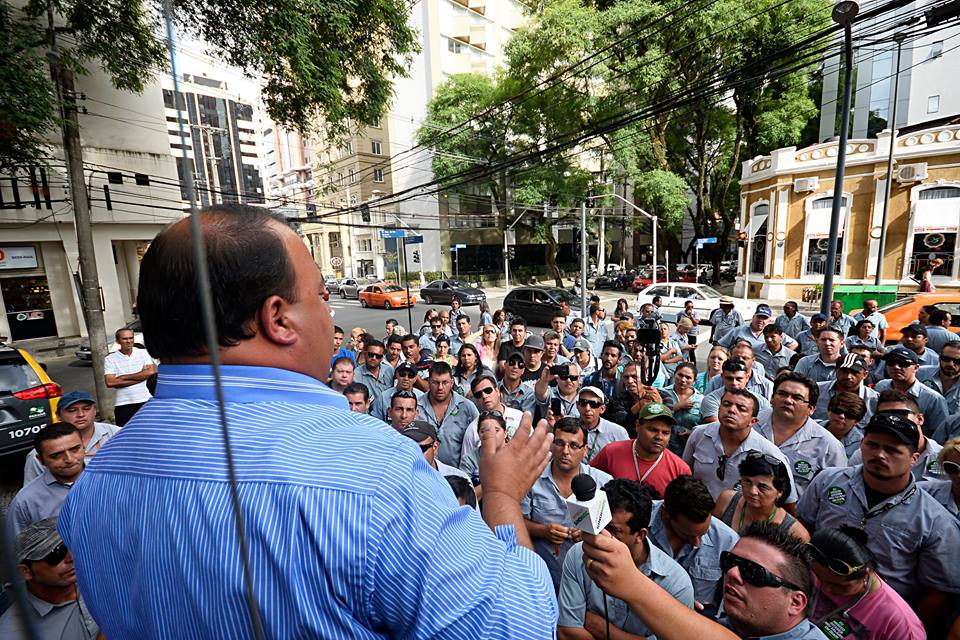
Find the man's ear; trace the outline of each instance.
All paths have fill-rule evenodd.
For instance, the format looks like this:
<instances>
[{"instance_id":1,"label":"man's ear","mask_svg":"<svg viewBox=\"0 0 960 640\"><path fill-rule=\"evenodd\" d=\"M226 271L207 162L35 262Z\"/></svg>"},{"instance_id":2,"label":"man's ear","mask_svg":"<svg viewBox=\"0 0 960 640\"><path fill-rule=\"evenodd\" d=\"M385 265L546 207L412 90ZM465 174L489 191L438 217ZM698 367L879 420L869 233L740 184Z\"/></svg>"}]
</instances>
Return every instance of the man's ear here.
<instances>
[{"instance_id":1,"label":"man's ear","mask_svg":"<svg viewBox=\"0 0 960 640\"><path fill-rule=\"evenodd\" d=\"M265 299L258 311L257 318L258 330L269 341L282 345L290 345L296 342L298 335L289 315L290 304L280 296L274 295Z\"/></svg>"}]
</instances>

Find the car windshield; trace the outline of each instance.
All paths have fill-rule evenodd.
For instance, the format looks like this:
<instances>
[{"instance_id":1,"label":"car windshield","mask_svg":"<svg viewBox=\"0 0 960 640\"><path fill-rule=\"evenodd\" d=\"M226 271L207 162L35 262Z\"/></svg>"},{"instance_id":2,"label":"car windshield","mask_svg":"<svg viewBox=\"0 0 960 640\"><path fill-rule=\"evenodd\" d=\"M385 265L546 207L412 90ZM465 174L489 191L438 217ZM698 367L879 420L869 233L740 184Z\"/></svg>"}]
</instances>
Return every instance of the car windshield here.
<instances>
[{"instance_id":1,"label":"car windshield","mask_svg":"<svg viewBox=\"0 0 960 640\"><path fill-rule=\"evenodd\" d=\"M706 297L711 298L718 298L722 297L722 294L713 288L707 285L701 285L700 290Z\"/></svg>"},{"instance_id":2,"label":"car windshield","mask_svg":"<svg viewBox=\"0 0 960 640\"><path fill-rule=\"evenodd\" d=\"M397 285L388 285L384 287L384 291L388 293L390 292L394 292L403 291L403 288Z\"/></svg>"},{"instance_id":3,"label":"car windshield","mask_svg":"<svg viewBox=\"0 0 960 640\"><path fill-rule=\"evenodd\" d=\"M579 298L568 291L564 289L553 287L546 290L555 298L559 301L567 301L570 305L579 307Z\"/></svg>"},{"instance_id":4,"label":"car windshield","mask_svg":"<svg viewBox=\"0 0 960 640\"><path fill-rule=\"evenodd\" d=\"M447 282L451 287L458 288L466 288L469 286L468 285L460 281L456 280L448 280Z\"/></svg>"}]
</instances>

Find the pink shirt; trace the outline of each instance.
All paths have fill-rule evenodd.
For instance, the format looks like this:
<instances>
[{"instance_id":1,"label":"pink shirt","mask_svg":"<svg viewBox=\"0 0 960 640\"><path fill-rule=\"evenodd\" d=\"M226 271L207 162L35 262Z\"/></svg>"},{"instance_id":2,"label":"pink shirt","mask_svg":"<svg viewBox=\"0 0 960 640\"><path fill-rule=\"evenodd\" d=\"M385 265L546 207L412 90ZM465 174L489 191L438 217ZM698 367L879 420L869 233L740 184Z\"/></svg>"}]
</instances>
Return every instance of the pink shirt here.
<instances>
[{"instance_id":1,"label":"pink shirt","mask_svg":"<svg viewBox=\"0 0 960 640\"><path fill-rule=\"evenodd\" d=\"M590 465L607 473L618 479L627 479L637 481L650 470L655 461L645 461L637 460L633 452L634 439L609 443L591 460ZM662 498L666 487L675 477L682 475L691 475L691 471L688 465L678 456L668 450L664 450L662 458L656 466L642 482L643 486L648 486L657 492L657 498Z\"/></svg>"},{"instance_id":2,"label":"pink shirt","mask_svg":"<svg viewBox=\"0 0 960 640\"><path fill-rule=\"evenodd\" d=\"M922 624L914 612L896 591L885 582L881 582L881 588L870 594L846 612L845 618L838 612L828 616L832 611L854 603L859 596L854 596L847 598L836 598L821 590L819 580L815 579L817 598L813 619L819 622L817 626L830 638L857 640L924 640L928 637ZM867 634L856 635L858 629L865 630Z\"/></svg>"}]
</instances>

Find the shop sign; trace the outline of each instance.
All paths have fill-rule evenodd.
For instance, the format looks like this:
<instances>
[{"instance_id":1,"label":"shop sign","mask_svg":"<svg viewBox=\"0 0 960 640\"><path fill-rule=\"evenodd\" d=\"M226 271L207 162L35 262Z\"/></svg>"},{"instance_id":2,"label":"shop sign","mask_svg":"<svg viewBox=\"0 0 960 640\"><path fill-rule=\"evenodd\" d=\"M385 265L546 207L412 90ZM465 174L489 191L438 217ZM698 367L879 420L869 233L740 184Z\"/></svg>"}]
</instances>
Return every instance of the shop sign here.
<instances>
[{"instance_id":1,"label":"shop sign","mask_svg":"<svg viewBox=\"0 0 960 640\"><path fill-rule=\"evenodd\" d=\"M24 246L26 247L0 247L0 269L34 269L39 267L35 247Z\"/></svg>"}]
</instances>

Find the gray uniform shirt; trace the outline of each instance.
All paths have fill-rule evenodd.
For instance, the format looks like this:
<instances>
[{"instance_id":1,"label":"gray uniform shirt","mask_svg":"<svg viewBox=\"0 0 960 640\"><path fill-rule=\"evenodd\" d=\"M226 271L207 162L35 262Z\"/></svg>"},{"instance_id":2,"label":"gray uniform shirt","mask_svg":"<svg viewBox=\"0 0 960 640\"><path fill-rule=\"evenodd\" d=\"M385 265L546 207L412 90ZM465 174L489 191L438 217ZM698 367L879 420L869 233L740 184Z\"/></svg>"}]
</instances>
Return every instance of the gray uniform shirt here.
<instances>
[{"instance_id":1,"label":"gray uniform shirt","mask_svg":"<svg viewBox=\"0 0 960 640\"><path fill-rule=\"evenodd\" d=\"M924 416L924 433L939 441L938 434L941 430L945 430L948 420L948 413L946 401L939 393L929 388L919 381L915 381L905 392L916 400ZM892 387L892 380L886 379L877 383L874 388L879 393Z\"/></svg>"},{"instance_id":2,"label":"gray uniform shirt","mask_svg":"<svg viewBox=\"0 0 960 640\"><path fill-rule=\"evenodd\" d=\"M7 521L9 540L13 540L23 529L33 523L46 518L58 516L63 503L72 485L63 484L57 481L48 469L44 469L42 474L23 487L16 495L8 507L7 516Z\"/></svg>"},{"instance_id":3,"label":"gray uniform shirt","mask_svg":"<svg viewBox=\"0 0 960 640\"><path fill-rule=\"evenodd\" d=\"M719 343L723 346L730 348L739 342L744 341L750 343L755 353L761 350L765 345L762 329L758 335L754 333L752 328L749 324L745 324L727 333Z\"/></svg>"},{"instance_id":4,"label":"gray uniform shirt","mask_svg":"<svg viewBox=\"0 0 960 640\"><path fill-rule=\"evenodd\" d=\"M810 329L801 332L796 338L798 342L798 347L797 352L806 355L817 354L818 352L817 341Z\"/></svg>"},{"instance_id":5,"label":"gray uniform shirt","mask_svg":"<svg viewBox=\"0 0 960 640\"><path fill-rule=\"evenodd\" d=\"M789 460L794 480L797 484L797 493L801 496L815 476L828 467L847 466L847 457L843 445L830 433L811 418L808 418L804 425L778 447ZM774 435L772 423L772 409L761 411L754 429L774 444Z\"/></svg>"},{"instance_id":6,"label":"gray uniform shirt","mask_svg":"<svg viewBox=\"0 0 960 640\"><path fill-rule=\"evenodd\" d=\"M732 550L739 539L738 534L718 518L710 516L710 524L707 533L701 537L699 546L684 544L675 555L661 514L662 500L653 501L648 539L682 566L687 572L691 579L697 601L704 605L703 614L715 618L718 612L722 599L723 572L720 565L720 552Z\"/></svg>"},{"instance_id":7,"label":"gray uniform shirt","mask_svg":"<svg viewBox=\"0 0 960 640\"><path fill-rule=\"evenodd\" d=\"M870 509L865 494L862 466L826 469L809 486L798 506L798 515L802 521L818 528L835 528L845 525L863 528L868 535L868 546L876 558L880 575L909 603L913 603L925 586L949 593L960 593L960 572L956 571L956 563L960 553L960 530L953 516L929 494L919 489L913 481L905 490Z\"/></svg>"},{"instance_id":8,"label":"gray uniform shirt","mask_svg":"<svg viewBox=\"0 0 960 640\"><path fill-rule=\"evenodd\" d=\"M419 418L433 425L437 430L440 441L440 446L437 458L447 464L459 468L464 435L470 424L478 418L479 412L474 404L455 392L451 392L451 399L444 416L437 416L429 399L429 394L425 394L418 399Z\"/></svg>"},{"instance_id":9,"label":"gray uniform shirt","mask_svg":"<svg viewBox=\"0 0 960 640\"><path fill-rule=\"evenodd\" d=\"M391 388L394 382L394 370L392 366L382 361L376 377L365 364L357 367L355 373L355 381L365 385L369 392L371 398L376 398L385 391Z\"/></svg>"},{"instance_id":10,"label":"gray uniform shirt","mask_svg":"<svg viewBox=\"0 0 960 640\"><path fill-rule=\"evenodd\" d=\"M953 332L941 326L932 325L926 327L928 337L927 348L931 349L940 354L945 344L951 342L960 341L960 336Z\"/></svg>"},{"instance_id":11,"label":"gray uniform shirt","mask_svg":"<svg viewBox=\"0 0 960 640\"><path fill-rule=\"evenodd\" d=\"M38 634L38 640L92 640L99 635L99 627L92 617L82 597L60 604L52 604L27 592L26 599L30 606L28 614L32 620ZM0 618L0 638L13 640L27 637L27 630L16 606L11 606Z\"/></svg>"},{"instance_id":12,"label":"gray uniform shirt","mask_svg":"<svg viewBox=\"0 0 960 640\"><path fill-rule=\"evenodd\" d=\"M918 486L928 493L950 513L960 521L960 510L954 497L952 491L952 482L948 479L946 480L925 480L918 482Z\"/></svg>"},{"instance_id":13,"label":"gray uniform shirt","mask_svg":"<svg viewBox=\"0 0 960 640\"><path fill-rule=\"evenodd\" d=\"M88 458L90 457L115 434L120 430L120 427L112 424L99 422L94 422L93 427L93 434L85 449ZM35 449L30 449L26 457L24 467L24 486L43 473L44 468L38 459L37 454Z\"/></svg>"},{"instance_id":14,"label":"gray uniform shirt","mask_svg":"<svg viewBox=\"0 0 960 640\"><path fill-rule=\"evenodd\" d=\"M772 381L775 377L778 370L789 365L796 352L791 349L781 345L781 349L776 353L771 352L765 344L759 351L755 352L755 357L757 361L763 365L768 379Z\"/></svg>"},{"instance_id":15,"label":"gray uniform shirt","mask_svg":"<svg viewBox=\"0 0 960 640\"><path fill-rule=\"evenodd\" d=\"M722 474L724 479L719 478L717 472L721 458L724 454L723 444L719 435L720 425L717 421L696 427L689 437L682 457L691 469L694 476L700 478L706 485L715 501L722 491L735 488L740 479L738 466L750 450L756 450L775 456L784 462L791 480L791 493L787 502L792 503L798 500L796 484L792 476L792 466L782 451L757 431L750 429L746 438L726 460Z\"/></svg>"},{"instance_id":16,"label":"gray uniform shirt","mask_svg":"<svg viewBox=\"0 0 960 640\"><path fill-rule=\"evenodd\" d=\"M863 430L858 426L854 426L844 437L839 439L845 450L848 460L852 458L855 454L859 455L860 448L860 444L863 439ZM821 426L827 430L828 420L820 421Z\"/></svg>"},{"instance_id":17,"label":"gray uniform shirt","mask_svg":"<svg viewBox=\"0 0 960 640\"><path fill-rule=\"evenodd\" d=\"M576 543L566 555L563 565L562 577L558 598L559 612L558 627L583 628L585 615L588 610L603 616L605 594L592 580L587 573L583 558L582 543ZM648 558L639 568L641 572L687 607L693 609L694 593L690 578L680 565L653 544L645 541L648 551ZM646 637L651 635L651 631L623 600L607 596L608 618L610 625L629 633Z\"/></svg>"},{"instance_id":18,"label":"gray uniform shirt","mask_svg":"<svg viewBox=\"0 0 960 640\"><path fill-rule=\"evenodd\" d=\"M808 318L797 312L791 319L785 314L780 315L775 319L774 323L785 334L796 340L799 340L798 336L804 331L808 330L810 326Z\"/></svg>"},{"instance_id":19,"label":"gray uniform shirt","mask_svg":"<svg viewBox=\"0 0 960 640\"><path fill-rule=\"evenodd\" d=\"M388 413L392 398L397 391L396 386L383 391L381 394L374 399L370 406L369 415L385 422L389 422ZM418 399L425 394L424 392L414 387L411 390Z\"/></svg>"},{"instance_id":20,"label":"gray uniform shirt","mask_svg":"<svg viewBox=\"0 0 960 640\"><path fill-rule=\"evenodd\" d=\"M794 372L803 374L817 382L831 381L835 379L836 371L836 363L827 363L822 360L820 354L815 354L802 357L797 363Z\"/></svg>"},{"instance_id":21,"label":"gray uniform shirt","mask_svg":"<svg viewBox=\"0 0 960 640\"><path fill-rule=\"evenodd\" d=\"M560 494L553 476L551 462L544 470L521 503L521 511L524 518L539 524L558 524L569 528L575 526L567 514L566 501ZM568 540L559 545L553 543L543 538L532 538L534 550L545 562L552 578L555 589L559 588L561 575L565 556L574 543ZM613 476L581 462L580 473L591 476L601 489Z\"/></svg>"},{"instance_id":22,"label":"gray uniform shirt","mask_svg":"<svg viewBox=\"0 0 960 640\"><path fill-rule=\"evenodd\" d=\"M831 381L818 382L819 392L819 396L815 411L812 417L816 420L828 420L828 406L832 398L836 392L836 380L829 380ZM857 393L866 404L866 412L862 420L856 425L861 428L865 426L877 409L878 393L865 385L861 384Z\"/></svg>"},{"instance_id":23,"label":"gray uniform shirt","mask_svg":"<svg viewBox=\"0 0 960 640\"><path fill-rule=\"evenodd\" d=\"M713 333L712 340L716 343L722 344L727 334L731 332L744 323L742 315L735 308L726 314L721 309L716 309L709 315L709 321L713 327Z\"/></svg>"},{"instance_id":24,"label":"gray uniform shirt","mask_svg":"<svg viewBox=\"0 0 960 640\"><path fill-rule=\"evenodd\" d=\"M952 416L960 413L960 381L954 382L952 386L945 392L943 383L940 377L940 369L939 365L927 365L919 367L916 376L917 380L938 393L943 396L946 402L948 414Z\"/></svg>"}]
</instances>

